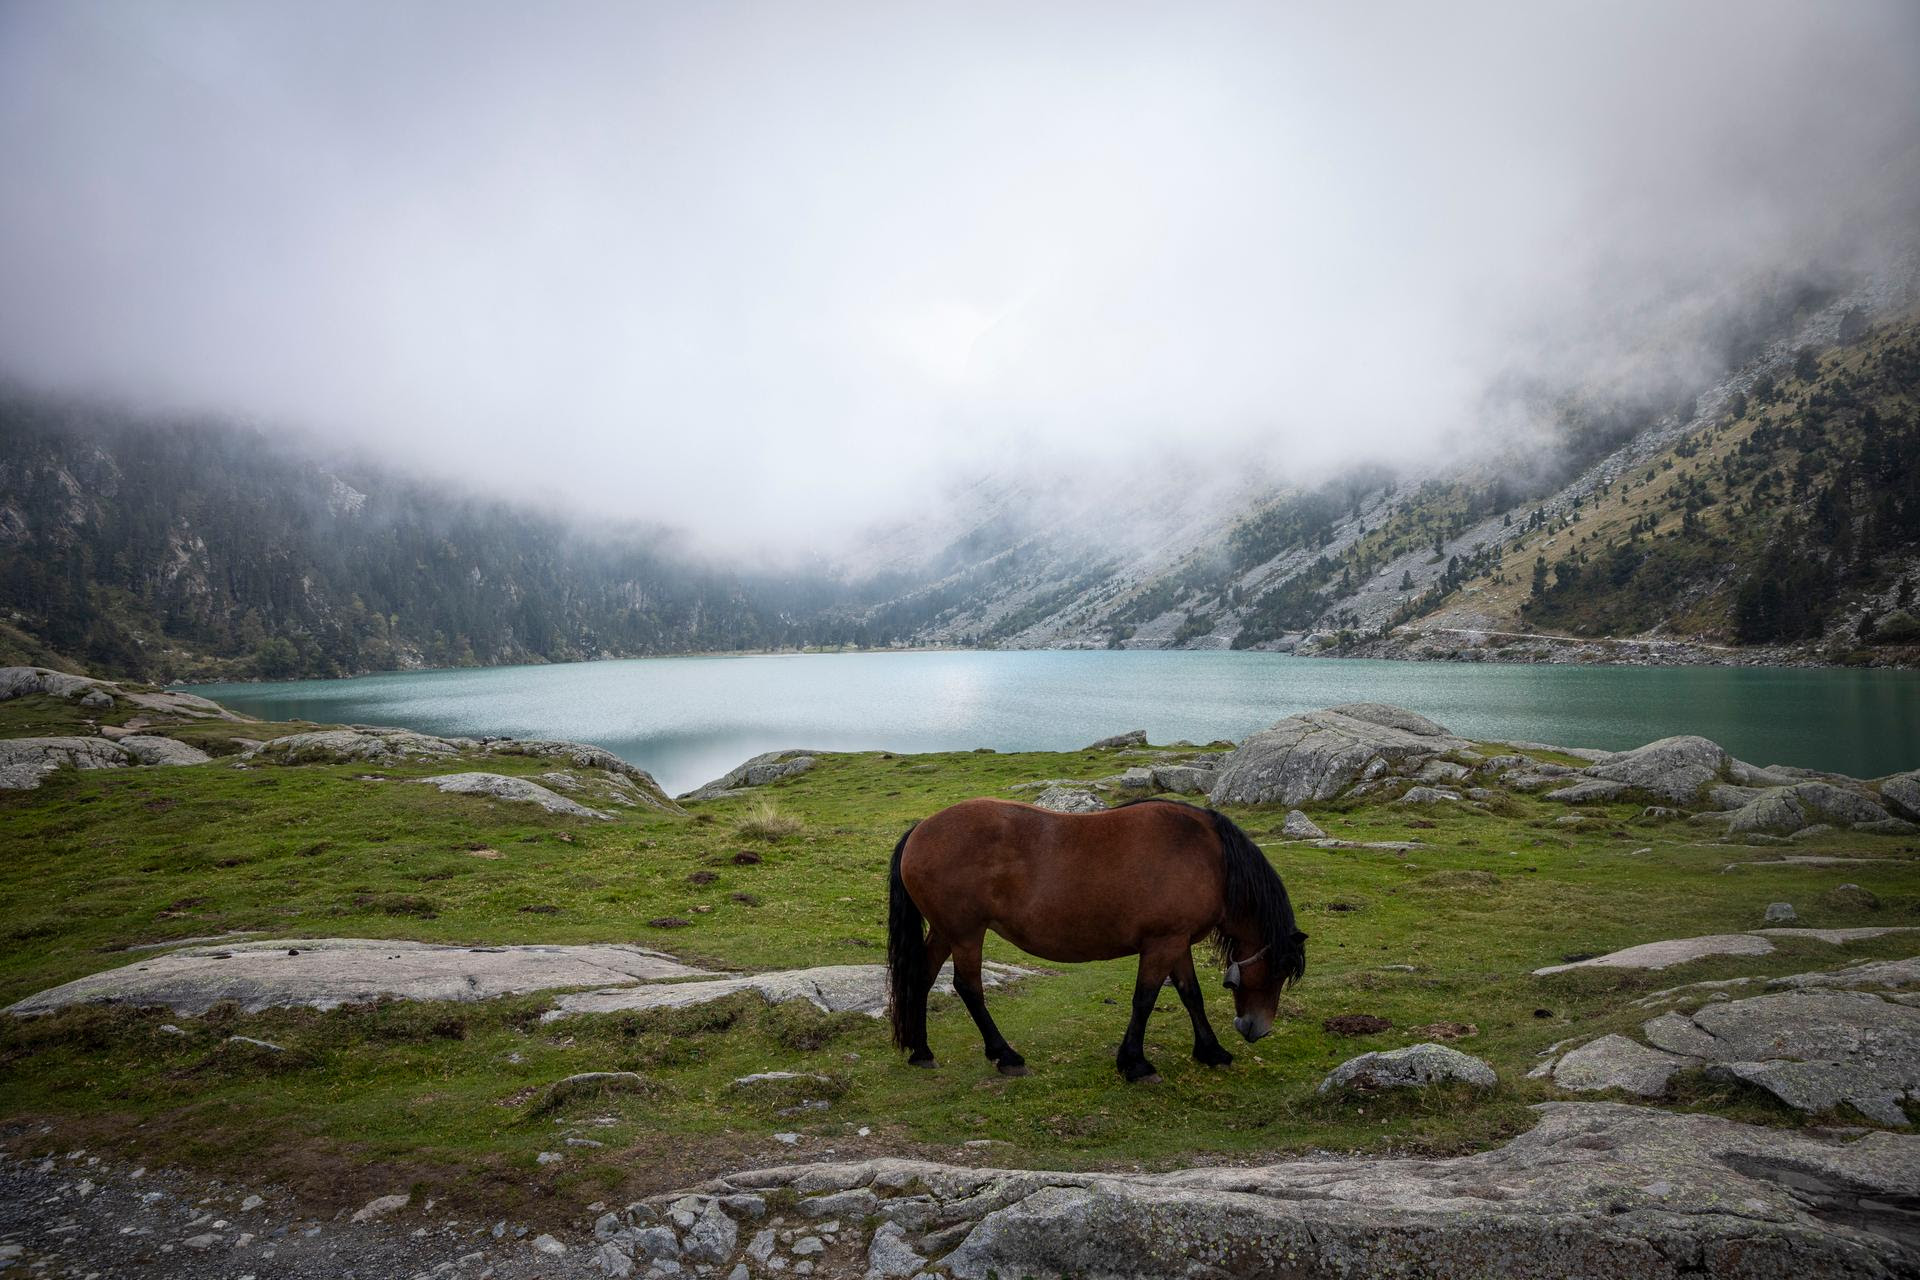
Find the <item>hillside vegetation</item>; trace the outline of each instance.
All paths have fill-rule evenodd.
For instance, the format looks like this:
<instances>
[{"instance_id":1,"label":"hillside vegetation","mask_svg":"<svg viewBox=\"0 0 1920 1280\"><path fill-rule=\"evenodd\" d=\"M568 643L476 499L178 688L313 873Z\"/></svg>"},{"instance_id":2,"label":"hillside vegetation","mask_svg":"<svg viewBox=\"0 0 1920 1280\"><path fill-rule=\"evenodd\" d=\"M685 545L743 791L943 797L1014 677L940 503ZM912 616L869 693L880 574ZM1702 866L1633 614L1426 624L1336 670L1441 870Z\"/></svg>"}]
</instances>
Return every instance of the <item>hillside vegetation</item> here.
<instances>
[{"instance_id":1,"label":"hillside vegetation","mask_svg":"<svg viewBox=\"0 0 1920 1280\"><path fill-rule=\"evenodd\" d=\"M6 607L0 658L150 679L320 676L404 667L493 664L865 641L865 632L822 611L831 583L725 572L696 563L665 530L593 531L509 503L466 496L369 465L328 467L253 430L212 422L167 420L13 391L0 392L0 603Z\"/></svg>"},{"instance_id":2,"label":"hillside vegetation","mask_svg":"<svg viewBox=\"0 0 1920 1280\"><path fill-rule=\"evenodd\" d=\"M1540 407L1551 425L1546 437L1495 461L1469 456L1423 475L1360 467L1312 489L1278 493L1215 529L1165 569L1145 575L1117 566L1084 590L1056 568L1004 607L976 601L988 637L998 643L1278 649L1299 652L1543 659L1567 650L1558 640L1645 641L1622 650L1576 646L1575 655L1598 658L1913 663L1920 631L1912 605L1920 576L1920 324L1910 312L1873 322L1855 299L1842 295L1800 319L1708 387L1667 392L1671 400L1574 398Z\"/></svg>"}]
</instances>

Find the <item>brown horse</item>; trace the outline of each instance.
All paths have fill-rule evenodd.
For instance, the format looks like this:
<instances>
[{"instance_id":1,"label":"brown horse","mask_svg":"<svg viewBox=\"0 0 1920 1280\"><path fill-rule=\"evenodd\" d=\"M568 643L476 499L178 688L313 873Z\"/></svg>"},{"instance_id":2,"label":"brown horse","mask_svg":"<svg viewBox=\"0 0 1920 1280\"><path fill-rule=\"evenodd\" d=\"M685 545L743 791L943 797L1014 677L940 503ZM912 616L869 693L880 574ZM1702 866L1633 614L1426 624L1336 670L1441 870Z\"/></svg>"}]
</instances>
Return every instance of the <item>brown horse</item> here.
<instances>
[{"instance_id":1,"label":"brown horse","mask_svg":"<svg viewBox=\"0 0 1920 1280\"><path fill-rule=\"evenodd\" d=\"M927 1038L927 997L941 965L952 956L955 988L983 1036L985 1053L1004 1075L1025 1075L1025 1060L1005 1041L986 1009L980 975L983 936L990 929L1023 950L1053 962L1082 962L1140 955L1130 1022L1118 1050L1117 1067L1128 1082L1159 1078L1143 1051L1144 1027L1162 986L1170 976L1193 1023L1195 1060L1220 1067L1233 1061L1208 1024L1191 954L1192 944L1211 937L1226 965L1225 986L1235 994L1235 1028L1250 1043L1270 1032L1281 988L1304 975L1304 942L1282 882L1261 851L1233 821L1215 811L1168 800L1137 801L1101 812L1070 816L1011 801L975 798L947 808L911 828L894 849L890 873L889 1008L895 1042L916 1066L935 1066Z\"/></svg>"}]
</instances>

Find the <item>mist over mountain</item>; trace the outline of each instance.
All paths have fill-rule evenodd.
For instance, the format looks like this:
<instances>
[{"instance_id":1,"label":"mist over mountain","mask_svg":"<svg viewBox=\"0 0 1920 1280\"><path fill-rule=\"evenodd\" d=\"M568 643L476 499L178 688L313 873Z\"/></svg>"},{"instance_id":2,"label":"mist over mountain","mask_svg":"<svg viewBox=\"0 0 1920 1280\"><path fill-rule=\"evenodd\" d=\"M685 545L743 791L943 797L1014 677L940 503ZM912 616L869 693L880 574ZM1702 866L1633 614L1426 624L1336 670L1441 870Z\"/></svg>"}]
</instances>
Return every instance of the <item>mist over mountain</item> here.
<instances>
[{"instance_id":1,"label":"mist over mountain","mask_svg":"<svg viewBox=\"0 0 1920 1280\"><path fill-rule=\"evenodd\" d=\"M662 524L736 560L875 559L871 530L938 515L982 483L1065 486L1091 509L1177 467L1210 491L1258 471L1279 483L1315 484L1357 463L1422 464L1552 424L1539 405L1594 387L1656 401L1726 366L1718 324L1781 276L1843 279L1879 269L1913 220L1920 16L1907 4L1622 6L1581 13L1395 5L1320 13L1250 4L1185 15L1150 6L1068 5L927 14L837 3L784 13L726 3L687 13L597 3L572 6L566 22L507 4L291 7L209 2L178 11L133 4L6 7L0 25L0 366L33 387L118 397L162 412L230 418L567 514Z\"/></svg>"},{"instance_id":2,"label":"mist over mountain","mask_svg":"<svg viewBox=\"0 0 1920 1280\"><path fill-rule=\"evenodd\" d=\"M1531 660L1911 662L1920 657L1920 309L1920 251L1901 269L1838 283L1783 279L1745 314L1719 318L1724 364L1717 375L1643 377L1600 391L1512 390L1539 420L1498 454L1483 445L1448 460L1350 465L1316 484L1288 484L1253 466L1236 483L1169 465L1137 471L1092 462L1084 474L985 478L924 517L872 532L866 555L773 570L714 560L668 528L571 519L404 474L369 459L325 459L231 422L168 418L13 386L0 396L0 658L153 678L331 675L398 668L551 661L717 650L859 646L1219 647Z\"/></svg>"},{"instance_id":3,"label":"mist over mountain","mask_svg":"<svg viewBox=\"0 0 1920 1280\"><path fill-rule=\"evenodd\" d=\"M1845 430L1819 448L1799 434L1779 485L1747 477L1722 556L1759 553L1867 455L1901 451L1900 347L1920 222L1920 13L1907 4L1628 6L1581 12L1392 5L1334 13L1233 5L1196 15L1131 4L914 13L838 3L785 13L726 3L688 12L582 3L562 22L506 4L296 7L214 2L163 12L135 4L0 7L0 374L7 376L0 546L16 651L138 674L321 674L414 665L853 643L1359 646L1430 616L1496 631L1542 626L1835 648L1838 611L1891 609L1899 563L1855 566L1877 479L1855 477L1845 545L1781 553L1823 611L1794 635L1732 634L1737 573L1719 560L1687 567L1685 591L1652 614L1507 599L1512 555L1680 446L1781 429L1772 403L1728 416L1734 397L1814 352L1805 394L1844 404ZM1836 353L1872 350L1872 375Z\"/></svg>"}]
</instances>

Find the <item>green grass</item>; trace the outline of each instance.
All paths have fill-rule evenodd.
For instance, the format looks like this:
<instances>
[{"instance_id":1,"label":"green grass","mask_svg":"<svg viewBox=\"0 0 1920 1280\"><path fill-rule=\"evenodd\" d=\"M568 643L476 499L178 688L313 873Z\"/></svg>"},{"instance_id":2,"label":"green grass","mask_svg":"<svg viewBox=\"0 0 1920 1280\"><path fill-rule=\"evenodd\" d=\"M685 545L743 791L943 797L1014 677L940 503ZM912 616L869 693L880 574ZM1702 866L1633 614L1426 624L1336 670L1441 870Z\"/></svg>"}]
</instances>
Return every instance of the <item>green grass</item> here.
<instances>
[{"instance_id":1,"label":"green grass","mask_svg":"<svg viewBox=\"0 0 1920 1280\"><path fill-rule=\"evenodd\" d=\"M695 1010L539 1020L550 994L470 1005L404 1005L203 1017L97 1009L0 1024L0 1109L104 1150L276 1179L341 1203L404 1184L524 1207L529 1187L557 1209L690 1182L731 1167L837 1153L907 1153L1048 1166L1163 1166L1196 1159L1252 1159L1304 1149L1454 1151L1485 1145L1528 1126L1527 1104L1558 1095L1524 1074L1550 1042L1635 1026L1634 997L1696 978L1784 972L1912 951L1911 941L1787 945L1769 958L1709 962L1655 974L1590 971L1538 980L1532 968L1652 939L1757 927L1768 901L1792 900L1808 925L1920 924L1920 867L1909 838L1846 837L1894 861L1829 868L1724 867L1769 853L1703 845L1700 827L1642 821L1635 806L1594 807L1580 828L1554 824L1566 808L1518 795L1486 815L1363 804L1320 806L1311 815L1338 838L1424 840L1408 855L1277 843L1283 809L1233 812L1270 852L1312 937L1306 981L1287 995L1277 1032L1220 1072L1192 1064L1186 1018L1169 991L1147 1036L1164 1084L1126 1087L1111 1066L1133 980L1130 961L1065 967L989 998L1002 1029L1035 1070L1024 1080L994 1075L962 1008L941 998L931 1021L940 1071L906 1069L877 1021L744 997ZM904 825L947 804L1037 778L1101 776L1146 753L825 755L809 774L678 817L635 810L598 824L409 783L450 765L249 767L232 757L190 768L57 773L38 792L0 793L0 1001L128 961L126 945L244 929L270 936L368 936L476 943L621 941L661 948L707 966L754 970L882 958L888 856ZM1313 1088L1342 1059L1418 1040L1407 1028L1445 1019L1479 1026L1459 1047L1492 1062L1504 1083L1489 1095L1328 1100ZM735 1076L773 1068L826 1074L830 1109L778 1116L801 1097L758 1098L726 1087ZM574 1072L639 1071L643 1089L544 1108L545 1086ZM1678 1100L1780 1124L1800 1122L1774 1107L1696 1083ZM1386 1016L1395 1029L1352 1040L1324 1032L1321 1020L1346 1012ZM1880 896L1877 911L1823 907L1822 891L1850 880ZM1230 1025L1232 1007L1209 957L1202 968L1215 1027ZM553 762L492 755L486 769L536 775ZM287 1047L279 1056L227 1044L236 1031ZM991 939L989 957L1019 963L1021 954ZM771 1140L780 1129L806 1135L797 1150ZM541 1150L565 1151L563 1164L536 1166ZM8 729L41 710L10 706ZM568 1131L605 1147L562 1147Z\"/></svg>"}]
</instances>

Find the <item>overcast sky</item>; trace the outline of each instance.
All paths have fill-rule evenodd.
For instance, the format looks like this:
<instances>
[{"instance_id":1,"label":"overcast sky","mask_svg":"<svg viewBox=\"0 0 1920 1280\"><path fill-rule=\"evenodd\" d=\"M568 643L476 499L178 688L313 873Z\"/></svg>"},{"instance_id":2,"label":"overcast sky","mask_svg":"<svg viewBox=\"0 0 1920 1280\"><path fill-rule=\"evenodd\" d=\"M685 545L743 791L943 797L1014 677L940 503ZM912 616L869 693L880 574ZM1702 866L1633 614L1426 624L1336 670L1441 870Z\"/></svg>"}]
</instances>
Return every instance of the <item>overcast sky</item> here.
<instances>
[{"instance_id":1,"label":"overcast sky","mask_svg":"<svg viewBox=\"0 0 1920 1280\"><path fill-rule=\"evenodd\" d=\"M729 547L794 528L822 537L913 508L956 474L1182 452L1196 466L1255 457L1284 474L1371 452L1407 456L1472 422L1487 381L1540 351L1603 361L1679 301L1833 246L1861 191L1885 191L1920 139L1920 4L1843 3L1384 5L765 3L107 3L0 0L0 368L31 380L229 414L576 509L668 521Z\"/></svg>"}]
</instances>

